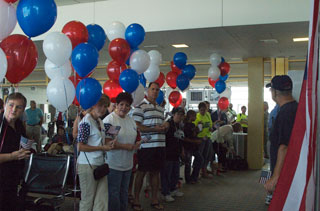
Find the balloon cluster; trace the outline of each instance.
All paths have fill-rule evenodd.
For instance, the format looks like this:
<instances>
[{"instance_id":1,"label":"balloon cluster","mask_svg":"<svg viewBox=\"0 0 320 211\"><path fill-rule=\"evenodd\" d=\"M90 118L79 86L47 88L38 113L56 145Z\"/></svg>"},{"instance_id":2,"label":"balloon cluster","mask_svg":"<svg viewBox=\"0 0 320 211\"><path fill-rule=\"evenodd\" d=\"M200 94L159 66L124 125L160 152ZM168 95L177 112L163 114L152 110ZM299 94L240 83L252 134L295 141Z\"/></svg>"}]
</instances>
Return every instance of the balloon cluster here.
<instances>
[{"instance_id":1,"label":"balloon cluster","mask_svg":"<svg viewBox=\"0 0 320 211\"><path fill-rule=\"evenodd\" d=\"M182 91L186 90L189 86L190 82L194 77L196 73L196 70L194 66L190 64L187 65L187 56L184 52L179 52L174 55L173 61L171 61L171 71L167 73L166 78L167 84L173 89L177 88L177 87ZM182 101L182 95L177 91L175 91L170 93L169 97L169 101L172 106L176 107L180 105Z\"/></svg>"},{"instance_id":2,"label":"balloon cluster","mask_svg":"<svg viewBox=\"0 0 320 211\"><path fill-rule=\"evenodd\" d=\"M226 80L228 79L230 70L230 65L225 61L223 57L216 53L214 53L210 56L210 60L211 66L208 71L208 79L209 83L212 87L216 89L216 91L220 94L220 98L218 102L218 107L222 110L223 110L227 109L229 104L229 100L231 96L231 88L226 86Z\"/></svg>"},{"instance_id":3,"label":"balloon cluster","mask_svg":"<svg viewBox=\"0 0 320 211\"><path fill-rule=\"evenodd\" d=\"M0 40L2 40L0 44L0 78L1 82L4 76L12 83L16 84L27 77L34 69L37 66L38 54L35 44L29 38L38 36L48 31L55 23L57 16L57 7L54 0L46 0L36 1L20 0L16 9L13 4L18 0L0 0ZM25 35L9 35L14 31L17 21Z\"/></svg>"}]
</instances>

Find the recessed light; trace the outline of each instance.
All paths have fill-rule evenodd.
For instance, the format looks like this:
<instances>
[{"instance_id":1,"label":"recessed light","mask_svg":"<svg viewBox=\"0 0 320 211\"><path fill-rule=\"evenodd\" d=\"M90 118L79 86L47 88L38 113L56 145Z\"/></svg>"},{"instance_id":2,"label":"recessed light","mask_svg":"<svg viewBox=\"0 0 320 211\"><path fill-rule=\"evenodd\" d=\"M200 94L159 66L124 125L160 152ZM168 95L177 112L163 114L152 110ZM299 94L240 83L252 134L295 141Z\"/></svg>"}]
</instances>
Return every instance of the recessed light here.
<instances>
[{"instance_id":1,"label":"recessed light","mask_svg":"<svg viewBox=\"0 0 320 211\"><path fill-rule=\"evenodd\" d=\"M147 45L143 47L147 48L157 48L159 46L157 45Z\"/></svg>"},{"instance_id":2,"label":"recessed light","mask_svg":"<svg viewBox=\"0 0 320 211\"><path fill-rule=\"evenodd\" d=\"M185 48L190 47L188 45L184 44L173 44L172 46L176 48Z\"/></svg>"},{"instance_id":3,"label":"recessed light","mask_svg":"<svg viewBox=\"0 0 320 211\"><path fill-rule=\"evenodd\" d=\"M259 41L263 42L267 44L278 43L278 40L276 39L266 39L262 40Z\"/></svg>"},{"instance_id":4,"label":"recessed light","mask_svg":"<svg viewBox=\"0 0 320 211\"><path fill-rule=\"evenodd\" d=\"M307 37L302 37L300 38L293 38L293 42L300 42L307 41L310 39Z\"/></svg>"}]
</instances>

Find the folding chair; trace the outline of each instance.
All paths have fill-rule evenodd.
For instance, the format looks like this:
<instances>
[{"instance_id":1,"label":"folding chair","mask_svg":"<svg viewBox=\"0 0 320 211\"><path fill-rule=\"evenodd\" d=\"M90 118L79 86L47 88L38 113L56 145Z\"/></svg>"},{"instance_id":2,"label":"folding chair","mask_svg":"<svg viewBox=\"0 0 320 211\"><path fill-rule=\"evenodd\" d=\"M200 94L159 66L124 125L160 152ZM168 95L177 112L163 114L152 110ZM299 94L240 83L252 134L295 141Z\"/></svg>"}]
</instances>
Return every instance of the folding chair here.
<instances>
[{"instance_id":1,"label":"folding chair","mask_svg":"<svg viewBox=\"0 0 320 211\"><path fill-rule=\"evenodd\" d=\"M54 156L43 154L32 154L30 157L28 166L26 171L25 178L25 183L22 188L22 193L25 192L26 193L25 202L25 210L58 210L64 202L65 198L65 185L70 164L70 155L64 155Z\"/></svg>"}]
</instances>

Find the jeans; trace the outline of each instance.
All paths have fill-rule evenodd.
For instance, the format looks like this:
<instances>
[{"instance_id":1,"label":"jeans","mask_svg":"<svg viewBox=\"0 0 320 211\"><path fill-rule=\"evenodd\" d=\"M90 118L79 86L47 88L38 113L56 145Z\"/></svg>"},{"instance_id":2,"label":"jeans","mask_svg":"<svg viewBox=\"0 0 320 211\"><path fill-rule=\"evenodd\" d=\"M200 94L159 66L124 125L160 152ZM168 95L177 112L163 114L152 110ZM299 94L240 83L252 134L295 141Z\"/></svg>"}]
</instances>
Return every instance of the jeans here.
<instances>
[{"instance_id":1,"label":"jeans","mask_svg":"<svg viewBox=\"0 0 320 211\"><path fill-rule=\"evenodd\" d=\"M108 175L108 179L109 203L108 207L110 211L127 211L128 203L128 190L130 181L131 173L131 169L127 171L121 171L113 169L110 168L110 171Z\"/></svg>"},{"instance_id":2,"label":"jeans","mask_svg":"<svg viewBox=\"0 0 320 211\"><path fill-rule=\"evenodd\" d=\"M202 168L206 168L208 163L208 162L212 160L212 152L213 154L212 141L209 139L204 139L200 145L199 148L200 155L201 153L203 158Z\"/></svg>"},{"instance_id":3,"label":"jeans","mask_svg":"<svg viewBox=\"0 0 320 211\"><path fill-rule=\"evenodd\" d=\"M179 165L179 161L165 161L165 166L161 171L160 173L161 181L162 194L165 196L171 194L169 193L175 190L176 190L176 185L178 184L179 178L179 171L180 167Z\"/></svg>"},{"instance_id":4,"label":"jeans","mask_svg":"<svg viewBox=\"0 0 320 211\"><path fill-rule=\"evenodd\" d=\"M198 150L196 151L185 150L185 177L186 183L189 183L193 181L196 182L199 176L200 170L203 164L203 158L201 154ZM194 156L193 168L192 175L191 172L191 166L192 156Z\"/></svg>"}]
</instances>

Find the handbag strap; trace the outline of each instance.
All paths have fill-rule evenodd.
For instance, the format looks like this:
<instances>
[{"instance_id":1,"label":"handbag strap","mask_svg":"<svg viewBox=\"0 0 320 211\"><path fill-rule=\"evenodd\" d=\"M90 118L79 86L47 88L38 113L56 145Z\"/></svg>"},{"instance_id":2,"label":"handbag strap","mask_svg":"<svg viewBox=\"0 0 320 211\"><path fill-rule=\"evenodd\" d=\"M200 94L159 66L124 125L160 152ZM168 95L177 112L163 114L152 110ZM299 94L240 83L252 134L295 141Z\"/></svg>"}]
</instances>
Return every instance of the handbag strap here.
<instances>
[{"instance_id":1,"label":"handbag strap","mask_svg":"<svg viewBox=\"0 0 320 211\"><path fill-rule=\"evenodd\" d=\"M84 153L88 163L91 169L93 169L89 161L85 152L82 153Z\"/></svg>"}]
</instances>

